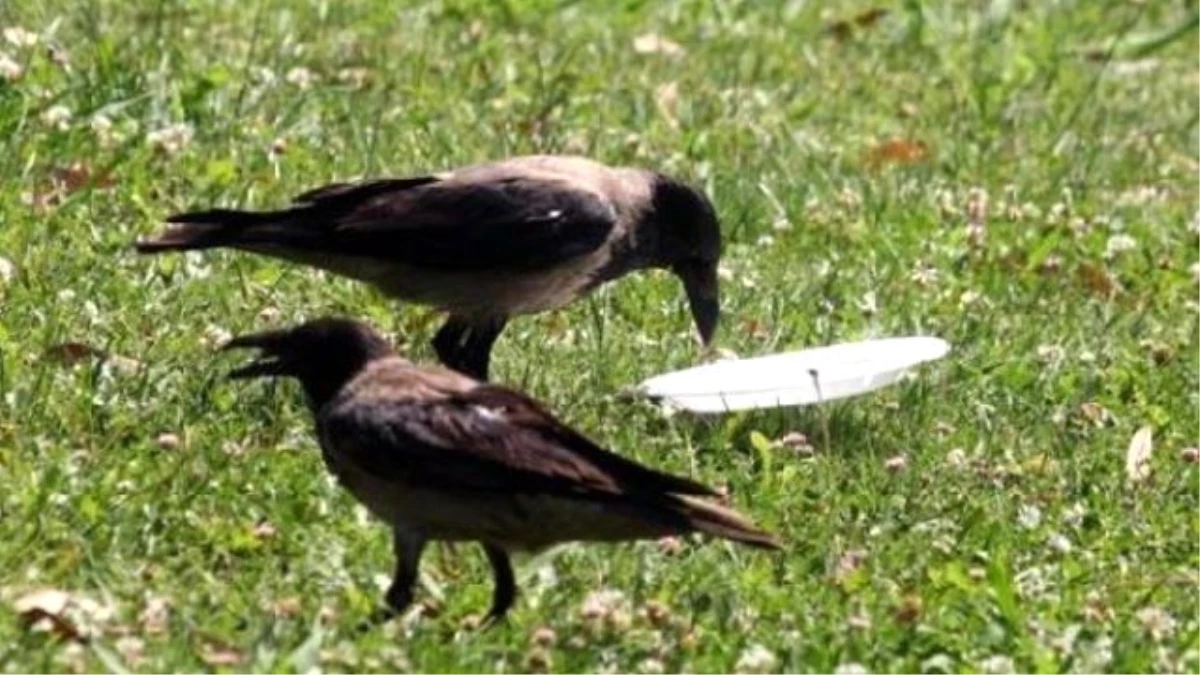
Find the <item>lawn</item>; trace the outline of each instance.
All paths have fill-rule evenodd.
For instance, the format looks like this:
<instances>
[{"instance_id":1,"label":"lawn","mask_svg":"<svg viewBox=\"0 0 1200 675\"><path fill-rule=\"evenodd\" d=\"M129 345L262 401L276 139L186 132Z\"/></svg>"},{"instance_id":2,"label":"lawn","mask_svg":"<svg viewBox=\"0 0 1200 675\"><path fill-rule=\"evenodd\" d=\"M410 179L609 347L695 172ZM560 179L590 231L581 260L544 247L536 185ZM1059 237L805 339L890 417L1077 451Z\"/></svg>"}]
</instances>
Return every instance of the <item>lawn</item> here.
<instances>
[{"instance_id":1,"label":"lawn","mask_svg":"<svg viewBox=\"0 0 1200 675\"><path fill-rule=\"evenodd\" d=\"M0 5L0 588L0 662L4 671L421 671L1195 671L1200 668L1198 470L1197 8L1195 2L782 2L462 0L348 3L11 0ZM412 358L429 361L436 313L394 303L351 281L243 254L138 258L129 246L172 211L213 205L271 207L316 184L364 176L413 174L533 151L575 154L662 170L692 180L712 194L726 232L721 350L747 356L873 337L928 333L951 341L954 351L900 386L823 407L695 419L624 399L625 386L701 359L677 281L660 273L630 277L561 312L516 321L498 343L494 377L541 398L589 435L640 461L727 487L734 503L787 542L779 555L704 540L565 548L518 564L522 593L508 623L482 633L471 628L490 600L491 581L479 547L433 548L424 560L420 611L383 629L359 633L392 569L389 535L324 474L298 388L225 381L232 361L213 350L228 335L340 312L376 323ZM1126 465L1130 447L1142 452L1151 433L1149 464ZM30 628L34 603L53 616ZM776 442L797 431L810 445Z\"/></svg>"}]
</instances>

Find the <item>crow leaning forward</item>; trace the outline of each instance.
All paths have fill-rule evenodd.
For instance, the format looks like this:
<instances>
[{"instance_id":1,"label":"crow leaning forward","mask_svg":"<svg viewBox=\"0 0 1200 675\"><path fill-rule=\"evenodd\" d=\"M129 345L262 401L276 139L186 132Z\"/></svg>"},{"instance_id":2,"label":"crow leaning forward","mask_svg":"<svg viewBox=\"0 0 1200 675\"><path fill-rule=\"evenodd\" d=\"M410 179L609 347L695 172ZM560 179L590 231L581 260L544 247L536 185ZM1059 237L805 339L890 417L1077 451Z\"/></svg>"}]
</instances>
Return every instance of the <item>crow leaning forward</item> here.
<instances>
[{"instance_id":1,"label":"crow leaning forward","mask_svg":"<svg viewBox=\"0 0 1200 675\"><path fill-rule=\"evenodd\" d=\"M510 316L559 309L603 283L639 269L667 268L681 278L701 340L708 345L719 318L717 267L721 249L719 225L711 203L701 192L662 174L631 168L613 168L579 157L531 156L471 166L437 175L330 185L299 195L288 209L260 212L217 209L181 214L167 218L173 225L155 237L135 244L140 253L229 247L310 265L370 283L392 297L439 307L451 315L432 342L440 360L449 367L486 381L491 349Z\"/></svg>"},{"instance_id":2,"label":"crow leaning forward","mask_svg":"<svg viewBox=\"0 0 1200 675\"><path fill-rule=\"evenodd\" d=\"M368 326L351 320L326 318L289 329L236 337L227 347L259 349L256 361L230 373L233 378L294 377L301 382L314 419L326 467L376 516L392 527L397 565L385 600L394 613L410 605L421 552L429 541L481 541L494 575L495 589L489 619L503 618L517 594L509 556L515 552L535 552L566 541L614 542L699 532L763 548L779 548L776 540L732 510L701 499L715 494L705 485L650 469L607 451L563 423L529 397L510 389L483 383L444 368L421 368L395 354L386 341Z\"/></svg>"}]
</instances>

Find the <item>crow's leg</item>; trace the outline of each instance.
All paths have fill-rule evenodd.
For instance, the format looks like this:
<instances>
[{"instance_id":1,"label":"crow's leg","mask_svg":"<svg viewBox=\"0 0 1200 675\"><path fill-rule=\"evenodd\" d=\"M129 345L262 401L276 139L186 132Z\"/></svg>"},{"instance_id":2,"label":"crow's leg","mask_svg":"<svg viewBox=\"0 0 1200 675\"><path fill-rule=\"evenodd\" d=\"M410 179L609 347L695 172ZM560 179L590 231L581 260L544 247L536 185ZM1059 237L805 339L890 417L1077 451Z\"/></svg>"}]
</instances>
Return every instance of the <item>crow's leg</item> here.
<instances>
[{"instance_id":1,"label":"crow's leg","mask_svg":"<svg viewBox=\"0 0 1200 675\"><path fill-rule=\"evenodd\" d=\"M413 591L417 580L420 558L427 542L424 536L415 532L395 528L393 539L393 547L396 558L396 566L392 582L385 595L386 606L376 611L371 618L371 624L383 623L402 613L413 601Z\"/></svg>"},{"instance_id":2,"label":"crow's leg","mask_svg":"<svg viewBox=\"0 0 1200 675\"><path fill-rule=\"evenodd\" d=\"M483 547L493 571L495 585L492 604L484 623L484 627L489 627L502 620L514 603L516 592L515 578L508 553L501 547L488 543L484 543Z\"/></svg>"},{"instance_id":3,"label":"crow's leg","mask_svg":"<svg viewBox=\"0 0 1200 675\"><path fill-rule=\"evenodd\" d=\"M468 340L471 329L471 324L463 318L451 314L445 323L439 330L433 339L432 344L439 360L445 366L457 370L461 370L459 365L464 345Z\"/></svg>"},{"instance_id":4,"label":"crow's leg","mask_svg":"<svg viewBox=\"0 0 1200 675\"><path fill-rule=\"evenodd\" d=\"M507 322L507 318L489 318L472 321L452 315L433 339L433 345L442 364L478 380L487 381L489 373L490 355L493 346Z\"/></svg>"},{"instance_id":5,"label":"crow's leg","mask_svg":"<svg viewBox=\"0 0 1200 675\"><path fill-rule=\"evenodd\" d=\"M491 351L508 320L504 318L489 318L473 325L468 334L467 340L463 348L460 361L461 366L460 371L481 381L488 381Z\"/></svg>"}]
</instances>

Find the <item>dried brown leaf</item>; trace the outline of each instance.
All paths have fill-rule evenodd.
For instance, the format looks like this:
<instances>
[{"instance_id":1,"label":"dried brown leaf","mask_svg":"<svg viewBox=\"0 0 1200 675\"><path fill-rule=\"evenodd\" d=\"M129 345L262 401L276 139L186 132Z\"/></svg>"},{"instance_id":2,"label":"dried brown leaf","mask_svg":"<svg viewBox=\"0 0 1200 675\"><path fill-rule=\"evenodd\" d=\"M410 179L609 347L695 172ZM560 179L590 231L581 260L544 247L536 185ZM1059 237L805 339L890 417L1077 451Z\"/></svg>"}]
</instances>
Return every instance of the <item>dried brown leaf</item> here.
<instances>
[{"instance_id":1,"label":"dried brown leaf","mask_svg":"<svg viewBox=\"0 0 1200 675\"><path fill-rule=\"evenodd\" d=\"M107 363L118 372L124 375L132 374L139 370L142 364L135 359L117 354L113 354L79 341L69 341L53 345L44 351L42 356L45 360L68 366L77 364L83 361L92 359Z\"/></svg>"},{"instance_id":2,"label":"dried brown leaf","mask_svg":"<svg viewBox=\"0 0 1200 675\"><path fill-rule=\"evenodd\" d=\"M65 639L81 641L85 639L81 631L66 615L73 599L68 593L55 589L40 589L21 596L14 602L14 609L28 627L44 630L48 630Z\"/></svg>"},{"instance_id":3,"label":"dried brown leaf","mask_svg":"<svg viewBox=\"0 0 1200 675\"><path fill-rule=\"evenodd\" d=\"M885 164L891 163L898 164L913 164L925 161L928 156L928 147L925 143L898 138L890 138L875 146L869 151L866 164L873 169Z\"/></svg>"},{"instance_id":4,"label":"dried brown leaf","mask_svg":"<svg viewBox=\"0 0 1200 675\"><path fill-rule=\"evenodd\" d=\"M1153 447L1153 429L1149 426L1143 426L1135 432L1129 444L1126 455L1126 474L1129 481L1135 484L1145 481L1150 475L1150 463Z\"/></svg>"},{"instance_id":5,"label":"dried brown leaf","mask_svg":"<svg viewBox=\"0 0 1200 675\"><path fill-rule=\"evenodd\" d=\"M923 608L923 602L920 596L913 594L909 594L904 596L895 610L894 616L898 622L905 624L911 624L915 622L920 618Z\"/></svg>"},{"instance_id":6,"label":"dried brown leaf","mask_svg":"<svg viewBox=\"0 0 1200 675\"><path fill-rule=\"evenodd\" d=\"M754 318L748 318L741 321L741 330L743 334L748 335L752 338L758 340L764 340L770 337L770 331L764 322Z\"/></svg>"},{"instance_id":7,"label":"dried brown leaf","mask_svg":"<svg viewBox=\"0 0 1200 675\"><path fill-rule=\"evenodd\" d=\"M860 28L868 28L874 26L881 19L885 17L889 14L889 9L874 7L866 10L855 16L853 20L855 25Z\"/></svg>"},{"instance_id":8,"label":"dried brown leaf","mask_svg":"<svg viewBox=\"0 0 1200 675\"><path fill-rule=\"evenodd\" d=\"M68 196L83 189L91 188L101 190L112 188L116 184L111 174L97 176L89 166L79 160L69 165L53 167L48 174L48 186L37 189L30 197L31 204L39 211L43 211L59 204Z\"/></svg>"},{"instance_id":9,"label":"dried brown leaf","mask_svg":"<svg viewBox=\"0 0 1200 675\"><path fill-rule=\"evenodd\" d=\"M64 342L49 347L43 353L43 358L48 360L66 365L72 365L84 360L92 358L103 359L106 353L81 342Z\"/></svg>"},{"instance_id":10,"label":"dried brown leaf","mask_svg":"<svg viewBox=\"0 0 1200 675\"><path fill-rule=\"evenodd\" d=\"M1080 412L1084 418L1096 426L1099 427L1105 426L1112 422L1112 415L1106 408L1098 403L1089 401L1080 404Z\"/></svg>"},{"instance_id":11,"label":"dried brown leaf","mask_svg":"<svg viewBox=\"0 0 1200 675\"><path fill-rule=\"evenodd\" d=\"M1082 263L1077 270L1078 279L1084 287L1097 295L1108 298L1118 295L1121 291L1120 284L1111 273L1100 267L1087 263Z\"/></svg>"},{"instance_id":12,"label":"dried brown leaf","mask_svg":"<svg viewBox=\"0 0 1200 675\"><path fill-rule=\"evenodd\" d=\"M276 618L285 619L299 617L302 613L303 607L301 599L295 596L290 596L276 600L271 609Z\"/></svg>"},{"instance_id":13,"label":"dried brown leaf","mask_svg":"<svg viewBox=\"0 0 1200 675\"><path fill-rule=\"evenodd\" d=\"M108 189L116 184L111 174L95 175L92 169L82 162L77 161L65 167L54 167L50 173L50 182L54 188L61 191L66 195L87 187L92 187L96 189Z\"/></svg>"},{"instance_id":14,"label":"dried brown leaf","mask_svg":"<svg viewBox=\"0 0 1200 675\"><path fill-rule=\"evenodd\" d=\"M845 40L850 38L856 29L869 29L890 13L886 8L872 7L850 18L837 20L829 23L826 27L826 32L839 40Z\"/></svg>"}]
</instances>

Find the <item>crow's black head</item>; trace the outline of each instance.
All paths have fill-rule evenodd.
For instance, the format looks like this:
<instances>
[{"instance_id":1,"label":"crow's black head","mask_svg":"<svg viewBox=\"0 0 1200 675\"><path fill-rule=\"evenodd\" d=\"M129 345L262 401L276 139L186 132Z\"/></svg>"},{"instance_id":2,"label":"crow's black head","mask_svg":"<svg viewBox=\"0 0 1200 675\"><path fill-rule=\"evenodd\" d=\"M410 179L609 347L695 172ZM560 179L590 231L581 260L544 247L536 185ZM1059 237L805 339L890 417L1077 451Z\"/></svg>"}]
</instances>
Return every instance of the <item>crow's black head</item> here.
<instances>
[{"instance_id":1,"label":"crow's black head","mask_svg":"<svg viewBox=\"0 0 1200 675\"><path fill-rule=\"evenodd\" d=\"M692 314L702 341L707 345L711 341L719 320L719 289L717 269L722 251L720 226L712 203L703 193L683 183L659 174L654 179L652 190L652 215L658 226L657 264L674 272L684 284Z\"/></svg>"},{"instance_id":2,"label":"crow's black head","mask_svg":"<svg viewBox=\"0 0 1200 675\"><path fill-rule=\"evenodd\" d=\"M294 377L300 380L314 409L331 398L369 362L394 354L389 344L368 325L345 318L321 318L291 328L234 337L222 349L257 348L260 352L257 360L230 373L232 379L243 379L261 377Z\"/></svg>"}]
</instances>

